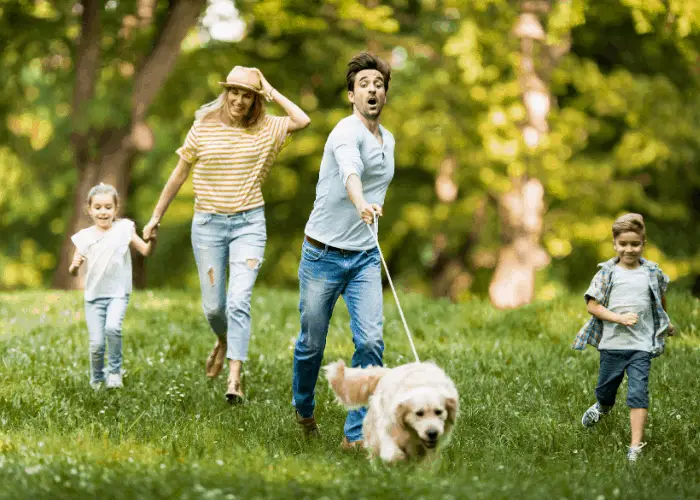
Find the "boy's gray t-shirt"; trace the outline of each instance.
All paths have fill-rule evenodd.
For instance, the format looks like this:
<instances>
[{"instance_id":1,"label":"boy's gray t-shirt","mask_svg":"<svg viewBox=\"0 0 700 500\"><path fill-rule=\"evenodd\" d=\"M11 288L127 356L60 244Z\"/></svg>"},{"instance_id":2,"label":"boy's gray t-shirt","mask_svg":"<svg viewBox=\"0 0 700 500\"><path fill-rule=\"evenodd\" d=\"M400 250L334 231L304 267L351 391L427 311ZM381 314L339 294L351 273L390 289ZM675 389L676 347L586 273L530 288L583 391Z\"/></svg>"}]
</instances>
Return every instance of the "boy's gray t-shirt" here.
<instances>
[{"instance_id":1,"label":"boy's gray t-shirt","mask_svg":"<svg viewBox=\"0 0 700 500\"><path fill-rule=\"evenodd\" d=\"M597 349L636 350L651 352L653 345L654 325L652 311L651 293L648 274L641 266L631 270L616 265L614 269L612 288L607 309L615 313L620 314L630 312L638 314L638 322L633 326L626 326L616 323L603 321L603 334Z\"/></svg>"},{"instance_id":2,"label":"boy's gray t-shirt","mask_svg":"<svg viewBox=\"0 0 700 500\"><path fill-rule=\"evenodd\" d=\"M346 190L346 183L349 176L354 173L361 178L364 197L368 203L384 204L386 192L394 174L394 155L395 143L393 135L386 129L380 125L382 144L377 140L357 116L351 115L341 120L332 131L325 145L316 191L316 197L312 211L305 228L306 235L325 244L346 250L361 251L368 250L376 246L370 233L350 199Z\"/></svg>"}]
</instances>

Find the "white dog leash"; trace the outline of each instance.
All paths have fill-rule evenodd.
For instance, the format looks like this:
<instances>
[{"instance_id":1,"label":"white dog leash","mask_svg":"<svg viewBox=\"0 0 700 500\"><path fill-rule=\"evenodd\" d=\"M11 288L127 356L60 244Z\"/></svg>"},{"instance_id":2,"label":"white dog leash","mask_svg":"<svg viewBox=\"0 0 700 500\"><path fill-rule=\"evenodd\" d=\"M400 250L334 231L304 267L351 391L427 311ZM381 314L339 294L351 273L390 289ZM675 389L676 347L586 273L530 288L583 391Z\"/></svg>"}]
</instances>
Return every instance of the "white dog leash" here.
<instances>
[{"instance_id":1,"label":"white dog leash","mask_svg":"<svg viewBox=\"0 0 700 500\"><path fill-rule=\"evenodd\" d=\"M377 247L382 262L396 303L400 314L401 319L410 343L412 351L416 359L416 362L421 363L418 355L409 329L404 315L395 289L390 275L389 270L380 247L378 239L378 224L377 215L374 213L374 225L376 229L376 233L371 229L370 225L367 225L368 230L372 235Z\"/></svg>"}]
</instances>

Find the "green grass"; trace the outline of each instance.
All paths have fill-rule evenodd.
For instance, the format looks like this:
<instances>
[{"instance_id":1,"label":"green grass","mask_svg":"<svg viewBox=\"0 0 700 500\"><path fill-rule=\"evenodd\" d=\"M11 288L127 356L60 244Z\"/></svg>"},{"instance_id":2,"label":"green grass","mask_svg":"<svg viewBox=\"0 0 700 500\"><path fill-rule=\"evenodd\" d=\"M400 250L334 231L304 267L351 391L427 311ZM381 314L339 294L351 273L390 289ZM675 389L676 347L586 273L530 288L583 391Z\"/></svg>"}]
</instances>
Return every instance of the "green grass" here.
<instances>
[{"instance_id":1,"label":"green grass","mask_svg":"<svg viewBox=\"0 0 700 500\"><path fill-rule=\"evenodd\" d=\"M568 349L574 334L586 318L583 299L574 296L500 313L479 300L459 306L405 294L402 301L421 358L435 360L454 379L461 393L461 415L451 443L433 467L406 465L391 467L369 462L362 453L343 453L339 448L345 411L335 403L325 381L318 381L317 414L323 437L315 442L304 442L297 431L290 400L292 345L298 330L297 293L256 289L253 307L254 332L244 382L249 400L244 406L230 407L224 402L225 377L210 382L204 375L204 362L213 342L195 293L140 292L133 295L124 325L125 389L114 392L93 392L88 385L87 337L80 293L46 292L0 293L0 498L270 498L608 498L700 498L700 436L700 337L696 328L700 302L686 294L669 296L670 316L682 333L670 342L667 353L653 362L650 380L651 403L646 450L634 468L624 461L630 428L623 384L614 413L590 431L581 427L580 415L593 402L598 356L593 348L581 353ZM386 295L385 362L391 366L411 361L410 349L391 297ZM329 335L325 360L350 359L352 347L345 307L339 302Z\"/></svg>"}]
</instances>

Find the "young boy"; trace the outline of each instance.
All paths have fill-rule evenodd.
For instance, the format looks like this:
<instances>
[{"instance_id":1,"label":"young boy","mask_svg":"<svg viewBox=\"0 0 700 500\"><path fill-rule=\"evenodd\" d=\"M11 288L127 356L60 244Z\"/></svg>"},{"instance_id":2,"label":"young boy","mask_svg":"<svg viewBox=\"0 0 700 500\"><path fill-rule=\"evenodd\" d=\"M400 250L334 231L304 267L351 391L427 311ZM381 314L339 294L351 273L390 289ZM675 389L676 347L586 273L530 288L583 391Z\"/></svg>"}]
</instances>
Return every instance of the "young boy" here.
<instances>
[{"instance_id":1,"label":"young boy","mask_svg":"<svg viewBox=\"0 0 700 500\"><path fill-rule=\"evenodd\" d=\"M627 371L628 383L627 403L630 409L631 441L626 458L631 462L635 462L645 444L642 440L648 412L648 377L652 358L661 355L664 349L664 335L673 336L674 328L665 310L666 305L664 296L669 280L657 264L642 258L645 241L645 227L642 215L630 213L617 218L612 227L613 247L618 256L602 264L585 294L587 310L593 316L578 333L572 347L581 351L589 343L600 350L600 367L598 381L595 391L597 401L583 414L582 423L585 427L592 427L603 416L609 413L615 402L617 390Z\"/></svg>"}]
</instances>

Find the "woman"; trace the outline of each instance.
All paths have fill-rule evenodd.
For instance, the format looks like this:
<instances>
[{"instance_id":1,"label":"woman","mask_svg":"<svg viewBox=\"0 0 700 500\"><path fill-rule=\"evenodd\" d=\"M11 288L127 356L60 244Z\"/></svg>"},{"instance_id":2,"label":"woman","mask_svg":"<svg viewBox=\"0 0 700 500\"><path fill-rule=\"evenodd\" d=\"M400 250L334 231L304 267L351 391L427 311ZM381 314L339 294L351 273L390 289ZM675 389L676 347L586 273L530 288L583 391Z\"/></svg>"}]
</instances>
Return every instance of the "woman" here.
<instances>
[{"instance_id":1,"label":"woman","mask_svg":"<svg viewBox=\"0 0 700 500\"><path fill-rule=\"evenodd\" d=\"M235 66L222 84L224 90L218 99L200 108L182 147L177 150L180 159L164 188L151 219L144 229L144 238L149 238L194 166L193 179L195 206L191 238L200 281L203 309L210 326L218 338L206 362L206 375L213 378L221 372L225 358L229 359L229 374L226 398L231 403L242 402L244 397L240 380L242 364L247 358L250 335L250 303L252 291L263 257L266 240L265 216L261 185L277 154L282 148L288 135L309 126L310 119L301 109L273 88L258 69ZM286 111L287 117L266 116L262 98L273 100ZM226 283L227 265L229 269L228 291Z\"/></svg>"}]
</instances>

